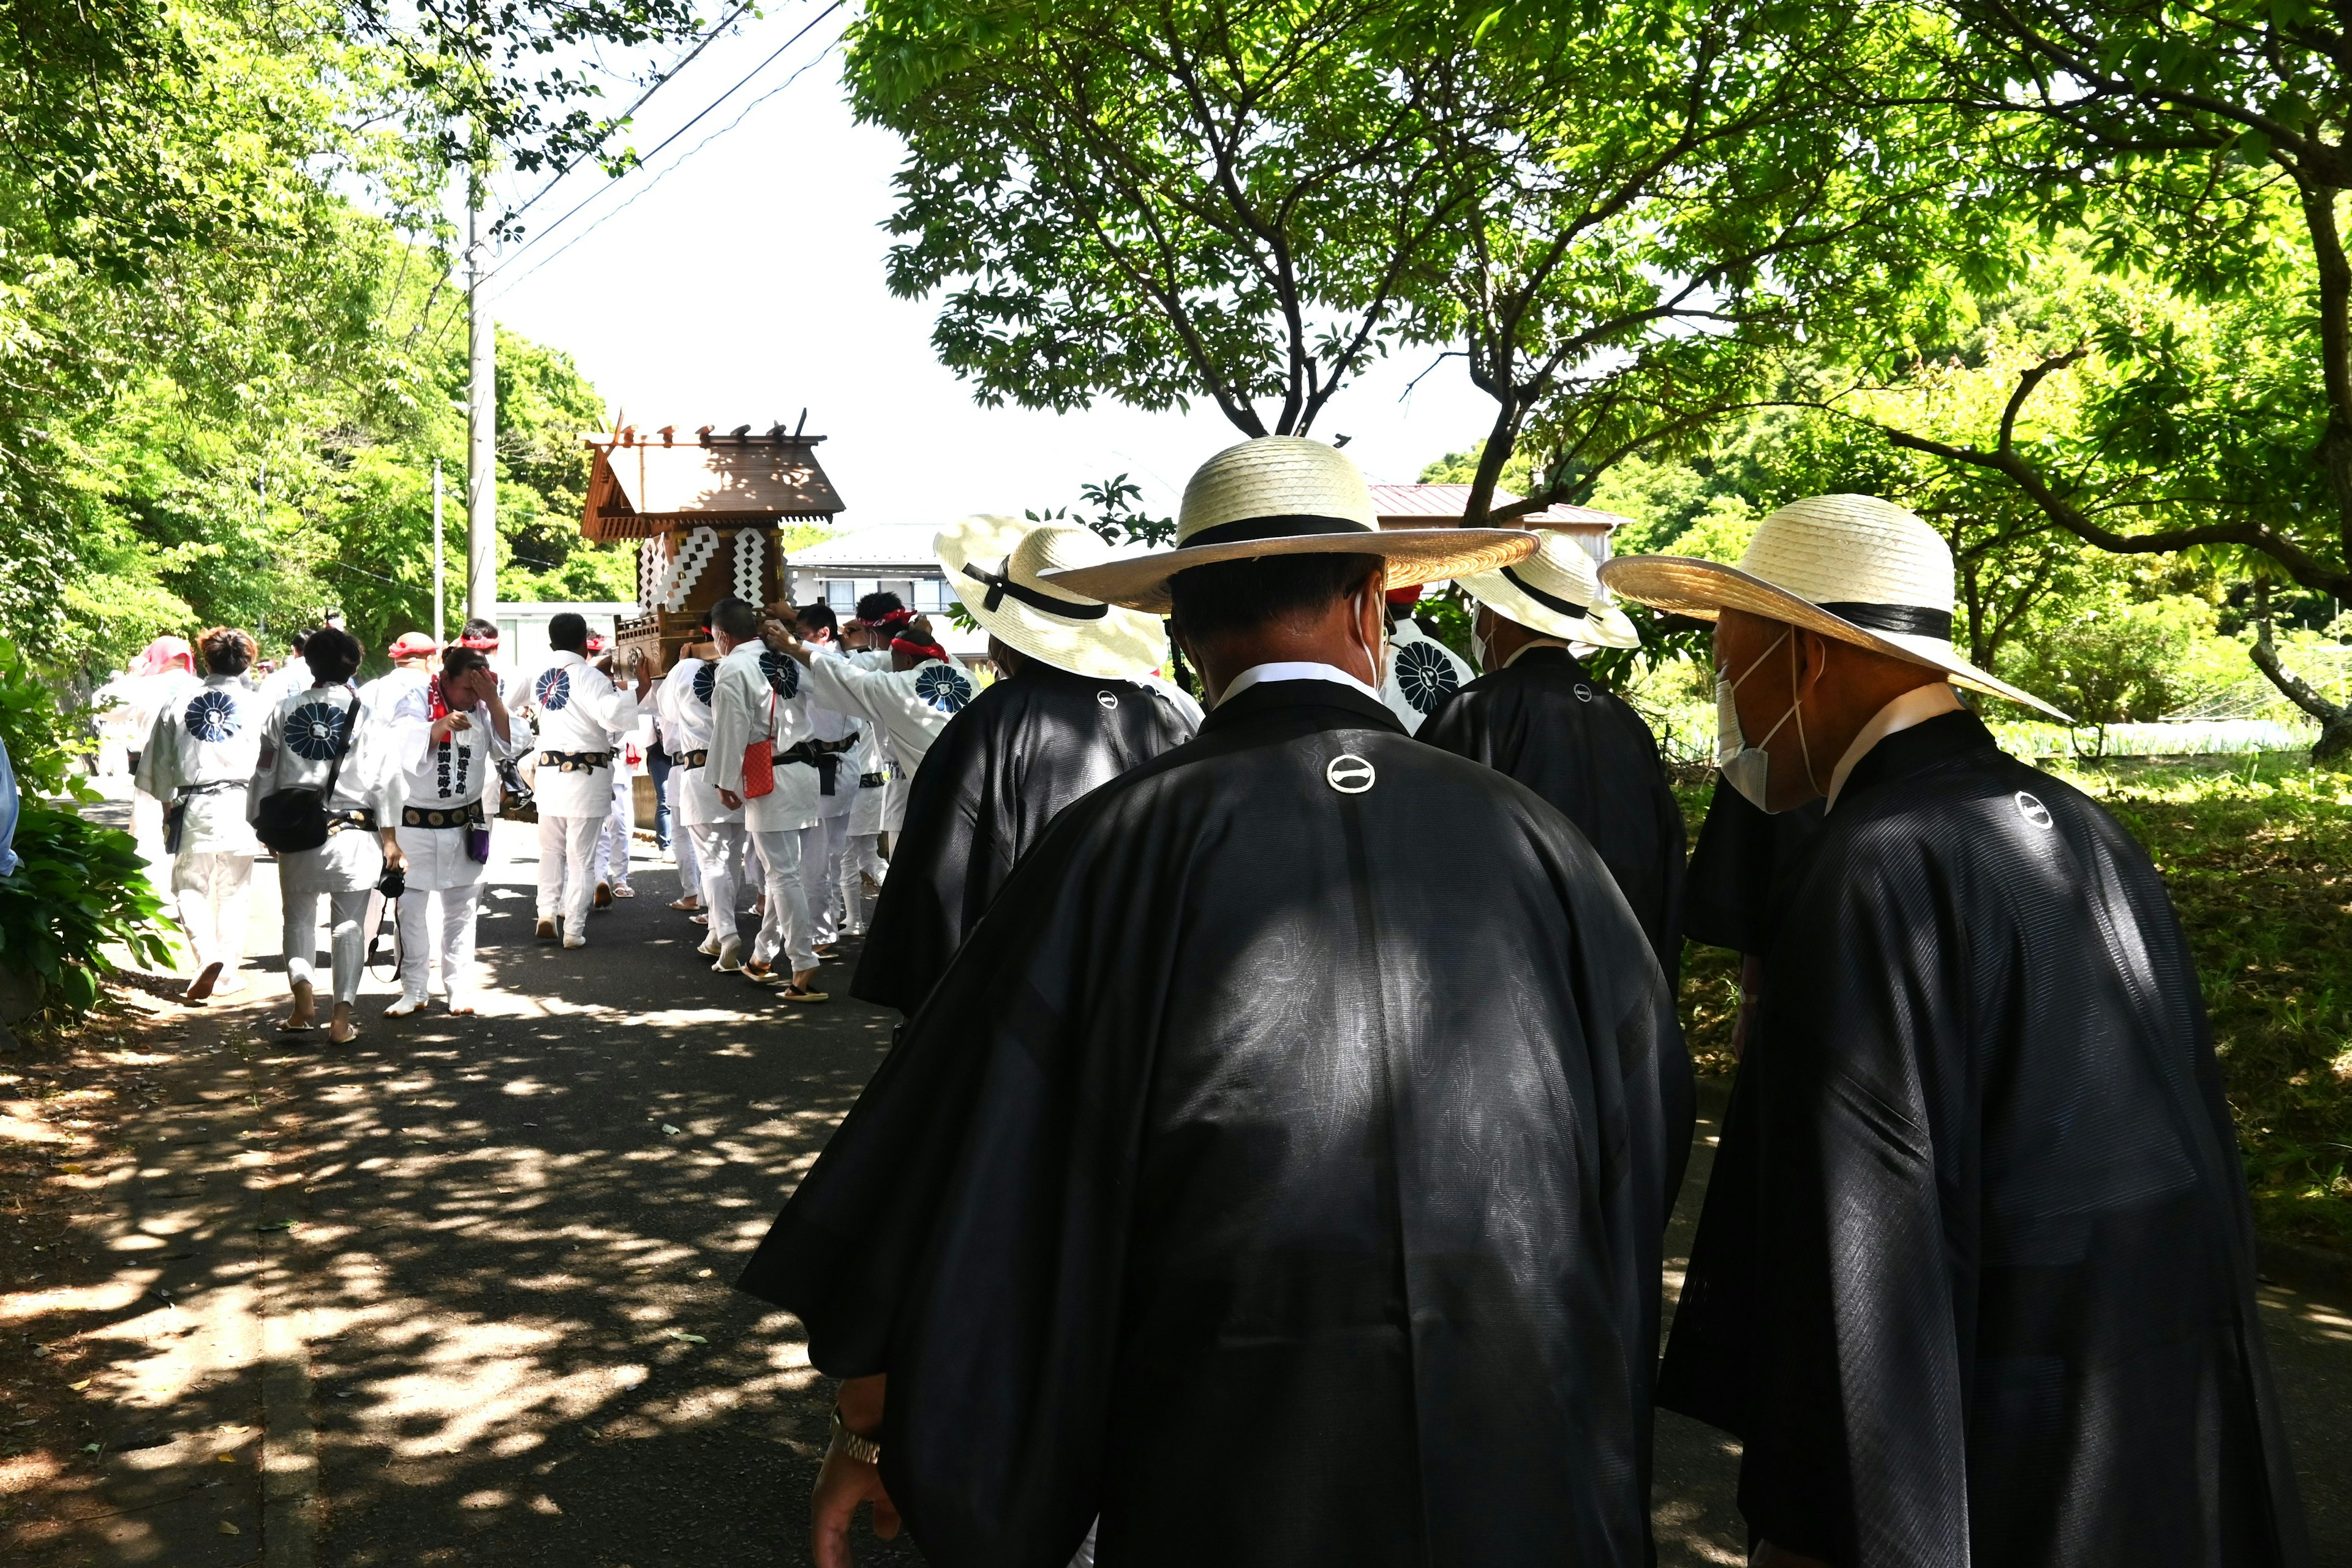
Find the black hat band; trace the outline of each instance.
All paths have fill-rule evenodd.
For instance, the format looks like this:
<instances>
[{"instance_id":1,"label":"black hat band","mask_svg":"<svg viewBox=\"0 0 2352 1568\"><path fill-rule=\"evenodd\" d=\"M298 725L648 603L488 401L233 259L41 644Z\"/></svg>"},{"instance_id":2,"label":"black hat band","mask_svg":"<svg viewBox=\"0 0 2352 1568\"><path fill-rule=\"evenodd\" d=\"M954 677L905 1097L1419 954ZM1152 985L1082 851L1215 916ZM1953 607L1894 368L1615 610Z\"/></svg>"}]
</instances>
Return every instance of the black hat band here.
<instances>
[{"instance_id":1,"label":"black hat band","mask_svg":"<svg viewBox=\"0 0 2352 1568\"><path fill-rule=\"evenodd\" d=\"M1110 606L1107 604L1076 604L1052 596L1013 581L1002 573L988 573L968 563L961 568L963 574L988 586L982 607L991 612L998 610L1006 595L1045 613L1071 620L1095 620L1104 618Z\"/></svg>"}]
</instances>

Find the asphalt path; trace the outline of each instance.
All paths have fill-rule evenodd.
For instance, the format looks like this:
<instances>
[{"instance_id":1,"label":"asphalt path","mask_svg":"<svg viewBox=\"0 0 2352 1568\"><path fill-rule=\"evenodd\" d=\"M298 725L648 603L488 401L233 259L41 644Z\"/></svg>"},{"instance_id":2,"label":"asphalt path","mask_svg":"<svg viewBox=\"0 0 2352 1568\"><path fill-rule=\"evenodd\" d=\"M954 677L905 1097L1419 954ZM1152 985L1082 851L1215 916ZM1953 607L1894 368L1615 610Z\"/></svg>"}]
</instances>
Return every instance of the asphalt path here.
<instances>
[{"instance_id":1,"label":"asphalt path","mask_svg":"<svg viewBox=\"0 0 2352 1568\"><path fill-rule=\"evenodd\" d=\"M640 845L635 897L593 918L584 950L534 939L530 830L504 828L481 924L484 1015L380 1018L394 986L371 975L354 1044L271 1032L284 986L269 958L250 994L202 1016L252 1054L275 1088L281 1201L277 1332L308 1346L307 1426L316 1430L316 1503L297 1568L559 1564L566 1568L761 1568L807 1562L806 1499L825 1439L833 1386L810 1368L798 1322L730 1289L730 1278L884 1055L894 1017L845 996L856 942L823 972L834 1001L803 1007L710 968L694 951L703 930L667 908L677 877ZM2325 1564L2352 1565L2341 1414L2352 1405L2352 1317L2289 1292L2266 1289L2265 1310ZM1738 1445L1697 1424L1661 1414L1656 1468L1660 1561L1671 1568L1745 1561L1734 1500ZM1706 1097L1698 1146L1667 1248L1670 1307L1711 1157L1720 1091ZM252 952L275 948L274 871L258 866ZM910 1544L877 1542L860 1528L862 1563L920 1562Z\"/></svg>"}]
</instances>

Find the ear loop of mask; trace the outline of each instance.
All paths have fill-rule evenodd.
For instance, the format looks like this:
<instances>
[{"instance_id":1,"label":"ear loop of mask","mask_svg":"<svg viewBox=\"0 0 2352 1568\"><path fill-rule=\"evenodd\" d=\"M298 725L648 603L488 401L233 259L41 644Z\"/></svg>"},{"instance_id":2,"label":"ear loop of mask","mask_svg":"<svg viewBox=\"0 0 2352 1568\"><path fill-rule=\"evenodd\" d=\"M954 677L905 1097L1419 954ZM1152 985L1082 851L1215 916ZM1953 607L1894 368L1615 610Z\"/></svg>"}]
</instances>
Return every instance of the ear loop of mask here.
<instances>
[{"instance_id":1,"label":"ear loop of mask","mask_svg":"<svg viewBox=\"0 0 2352 1568\"><path fill-rule=\"evenodd\" d=\"M1809 786L1820 793L1821 787L1814 774L1801 716L1801 698L1797 689L1800 679L1797 647L1793 641L1794 628L1787 628L1775 642L1765 649L1740 676L1731 681L1728 689L1733 692L1785 641L1790 647L1792 706L1762 738L1750 743L1742 737L1742 748L1762 751L1780 730L1794 719Z\"/></svg>"}]
</instances>

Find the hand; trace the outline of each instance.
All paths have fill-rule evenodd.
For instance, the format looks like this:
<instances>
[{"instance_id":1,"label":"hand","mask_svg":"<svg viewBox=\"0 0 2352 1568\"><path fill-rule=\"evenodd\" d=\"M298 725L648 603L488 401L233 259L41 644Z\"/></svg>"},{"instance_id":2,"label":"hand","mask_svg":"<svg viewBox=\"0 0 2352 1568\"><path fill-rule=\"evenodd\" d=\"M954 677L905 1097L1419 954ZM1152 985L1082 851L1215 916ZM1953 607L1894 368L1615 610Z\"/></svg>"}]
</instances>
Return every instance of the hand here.
<instances>
[{"instance_id":1,"label":"hand","mask_svg":"<svg viewBox=\"0 0 2352 1568\"><path fill-rule=\"evenodd\" d=\"M876 1467L852 1458L836 1447L828 1452L820 1469L812 1500L812 1547L815 1568L852 1568L854 1562L847 1536L858 1505L872 1502L874 1534L886 1541L894 1539L899 1529L900 1519Z\"/></svg>"},{"instance_id":2,"label":"hand","mask_svg":"<svg viewBox=\"0 0 2352 1568\"><path fill-rule=\"evenodd\" d=\"M387 829L383 834L383 859L386 868L404 872L407 864L404 853L391 832Z\"/></svg>"},{"instance_id":3,"label":"hand","mask_svg":"<svg viewBox=\"0 0 2352 1568\"><path fill-rule=\"evenodd\" d=\"M716 792L724 807L730 811L741 810L743 804L742 797L734 792L721 788Z\"/></svg>"},{"instance_id":4,"label":"hand","mask_svg":"<svg viewBox=\"0 0 2352 1568\"><path fill-rule=\"evenodd\" d=\"M471 729L471 719L465 714L453 711L432 722L431 739L436 742L446 739L450 734Z\"/></svg>"}]
</instances>

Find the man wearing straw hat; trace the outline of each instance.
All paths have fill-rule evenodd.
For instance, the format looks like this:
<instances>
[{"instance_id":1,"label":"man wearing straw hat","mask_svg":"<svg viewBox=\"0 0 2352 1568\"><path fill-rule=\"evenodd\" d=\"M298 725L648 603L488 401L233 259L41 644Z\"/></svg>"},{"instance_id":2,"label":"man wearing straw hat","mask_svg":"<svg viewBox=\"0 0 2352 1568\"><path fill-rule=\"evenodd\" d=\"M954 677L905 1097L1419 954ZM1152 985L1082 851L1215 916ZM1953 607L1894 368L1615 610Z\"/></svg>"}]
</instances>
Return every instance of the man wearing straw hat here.
<instances>
[{"instance_id":1,"label":"man wearing straw hat","mask_svg":"<svg viewBox=\"0 0 2352 1568\"><path fill-rule=\"evenodd\" d=\"M1769 812L1825 797L1824 826L1777 894L1762 1008L1741 1065L1659 1387L1662 1403L1735 1433L1745 1444L1739 1500L1764 1562L1951 1568L1975 1563L2276 1564L2307 1561L2257 1313L2249 1206L2194 965L2159 878L2130 835L2083 794L2003 754L1954 685L2047 707L1960 658L1950 645L1954 567L1942 537L1909 511L1866 496L1801 500L1764 520L1739 567L1672 557L1626 557L1601 574L1619 595L1714 620L1724 780Z\"/></svg>"},{"instance_id":2,"label":"man wearing straw hat","mask_svg":"<svg viewBox=\"0 0 2352 1568\"><path fill-rule=\"evenodd\" d=\"M1439 707L1418 734L1423 742L1496 768L1534 790L1580 828L1609 868L1670 978L1680 971L1676 897L1684 867L1685 834L1654 735L1634 710L1599 683L1570 650L1570 640L1607 649L1638 647L1639 635L1628 618L1601 593L1591 557L1574 538L1559 531L1538 531L1539 549L1526 561L1464 579L1459 585L1476 604L1473 647L1485 673Z\"/></svg>"},{"instance_id":3,"label":"man wearing straw hat","mask_svg":"<svg viewBox=\"0 0 2352 1568\"><path fill-rule=\"evenodd\" d=\"M929 753L909 794L907 818L850 991L863 999L913 1014L1018 860L1065 807L1099 785L1191 738L1194 723L1160 693L1135 680L1163 659L1166 642L1159 619L1081 596L1042 577L1044 572L1100 563L1110 548L1088 528L979 515L939 533L935 547L950 585L991 637L991 655L1003 677L952 719Z\"/></svg>"},{"instance_id":4,"label":"man wearing straw hat","mask_svg":"<svg viewBox=\"0 0 2352 1568\"><path fill-rule=\"evenodd\" d=\"M1329 446L1277 436L1221 452L1187 486L1174 549L1040 576L1075 595L1172 617L1215 705L1196 738L1071 805L1024 856L771 1231L740 1283L803 1319L814 1364L845 1382L812 1512L818 1564L845 1564L849 1517L867 1499L939 1563L1065 1563L1098 1517L1101 1560L1150 1565L1643 1563L1649 1548L1646 1453L1663 1218L1687 1145L1689 1077L1664 977L1605 868L1566 819L1511 779L1412 741L1379 699L1383 587L1486 571L1525 558L1536 541L1517 530L1380 531L1362 476ZM1441 871L1481 896L1433 906L1427 880Z\"/></svg>"}]
</instances>

